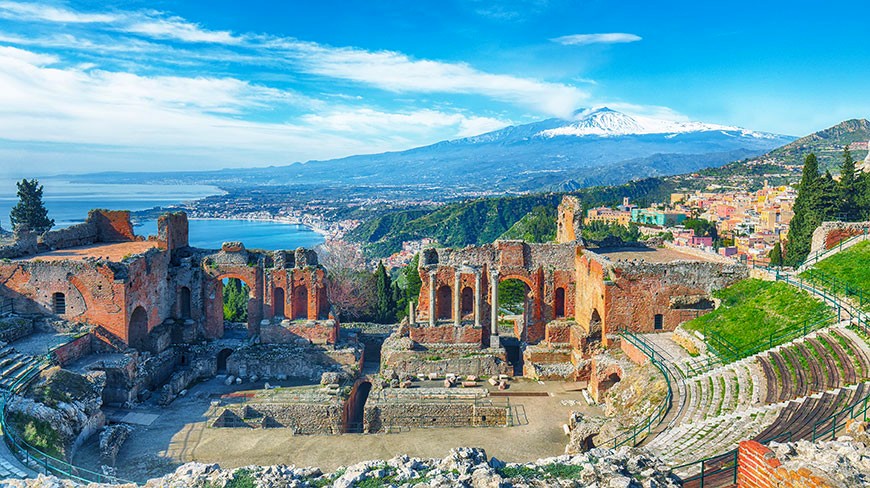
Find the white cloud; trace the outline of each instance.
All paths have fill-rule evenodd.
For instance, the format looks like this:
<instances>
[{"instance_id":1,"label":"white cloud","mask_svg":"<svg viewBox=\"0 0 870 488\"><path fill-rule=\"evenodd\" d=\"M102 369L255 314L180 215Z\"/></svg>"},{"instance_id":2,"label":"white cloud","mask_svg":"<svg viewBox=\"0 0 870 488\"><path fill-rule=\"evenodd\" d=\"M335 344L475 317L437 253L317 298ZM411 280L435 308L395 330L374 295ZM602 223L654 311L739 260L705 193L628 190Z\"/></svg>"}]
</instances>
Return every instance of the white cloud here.
<instances>
[{"instance_id":1,"label":"white cloud","mask_svg":"<svg viewBox=\"0 0 870 488\"><path fill-rule=\"evenodd\" d=\"M448 129L458 137L464 137L502 128L510 124L510 122L487 117L469 116L459 113L447 113L440 111L427 109L408 112L391 113L367 108L345 109L321 114L309 114L300 118L309 125L337 132L347 132L371 135L388 132L423 135L430 134L434 131Z\"/></svg>"},{"instance_id":2,"label":"white cloud","mask_svg":"<svg viewBox=\"0 0 870 488\"><path fill-rule=\"evenodd\" d=\"M238 44L242 42L242 38L234 36L230 31L215 31L203 29L200 25L188 22L178 17L162 18L154 16L142 16L142 20L134 21L118 27L121 31L139 34L158 39L174 39L186 42L228 44Z\"/></svg>"},{"instance_id":3,"label":"white cloud","mask_svg":"<svg viewBox=\"0 0 870 488\"><path fill-rule=\"evenodd\" d=\"M23 3L7 1L2 1L0 4L0 17L13 19L28 20L34 20L50 22L67 23L108 23L113 22L119 19L118 15L107 13L83 13L57 7L35 3Z\"/></svg>"},{"instance_id":4,"label":"white cloud","mask_svg":"<svg viewBox=\"0 0 870 488\"><path fill-rule=\"evenodd\" d=\"M36 53L29 51L9 46L0 46L0 57L4 57L37 66L43 66L57 63L59 60L56 56Z\"/></svg>"},{"instance_id":5,"label":"white cloud","mask_svg":"<svg viewBox=\"0 0 870 488\"><path fill-rule=\"evenodd\" d=\"M563 36L551 39L554 42L565 45L609 44L620 43L628 43L640 41L642 38L634 34L624 33L597 33L595 34L576 34Z\"/></svg>"}]
</instances>

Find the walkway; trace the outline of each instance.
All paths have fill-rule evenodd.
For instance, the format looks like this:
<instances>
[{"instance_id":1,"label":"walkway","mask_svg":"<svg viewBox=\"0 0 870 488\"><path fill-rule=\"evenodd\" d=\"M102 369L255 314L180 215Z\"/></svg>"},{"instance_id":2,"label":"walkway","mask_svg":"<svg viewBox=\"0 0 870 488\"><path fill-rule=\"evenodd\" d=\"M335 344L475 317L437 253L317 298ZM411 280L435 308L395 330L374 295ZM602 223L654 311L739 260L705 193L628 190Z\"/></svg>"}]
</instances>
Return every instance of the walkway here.
<instances>
[{"instance_id":1,"label":"walkway","mask_svg":"<svg viewBox=\"0 0 870 488\"><path fill-rule=\"evenodd\" d=\"M21 464L9 449L4 435L4 439L0 439L0 480L8 478L20 478L35 477L35 473Z\"/></svg>"}]
</instances>

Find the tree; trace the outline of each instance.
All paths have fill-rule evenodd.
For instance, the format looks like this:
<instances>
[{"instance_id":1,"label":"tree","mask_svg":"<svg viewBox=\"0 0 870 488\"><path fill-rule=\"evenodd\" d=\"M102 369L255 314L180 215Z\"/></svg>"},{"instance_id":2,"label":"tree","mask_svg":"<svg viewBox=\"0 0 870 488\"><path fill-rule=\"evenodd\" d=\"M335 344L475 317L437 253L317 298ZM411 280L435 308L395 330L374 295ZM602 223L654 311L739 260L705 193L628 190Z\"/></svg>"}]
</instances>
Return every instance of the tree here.
<instances>
[{"instance_id":1,"label":"tree","mask_svg":"<svg viewBox=\"0 0 870 488\"><path fill-rule=\"evenodd\" d=\"M778 240L768 255L771 266L782 266L783 262L783 259L781 243Z\"/></svg>"},{"instance_id":2,"label":"tree","mask_svg":"<svg viewBox=\"0 0 870 488\"><path fill-rule=\"evenodd\" d=\"M342 241L329 241L317 248L320 261L328 271L326 283L326 290L329 301L341 321L365 321L371 318L376 298L373 275L365 269L365 261L358 247Z\"/></svg>"},{"instance_id":3,"label":"tree","mask_svg":"<svg viewBox=\"0 0 870 488\"><path fill-rule=\"evenodd\" d=\"M860 199L859 182L856 176L856 164L847 146L844 150L843 159L838 186L839 200L839 214L845 221L852 222L860 219L859 197Z\"/></svg>"},{"instance_id":4,"label":"tree","mask_svg":"<svg viewBox=\"0 0 870 488\"><path fill-rule=\"evenodd\" d=\"M247 320L247 309L249 298L249 290L247 284L236 278L228 278L223 288L223 301L224 319L231 322L243 322Z\"/></svg>"},{"instance_id":5,"label":"tree","mask_svg":"<svg viewBox=\"0 0 870 488\"><path fill-rule=\"evenodd\" d=\"M409 311L409 303L413 303L417 304L422 283L419 273L418 267L420 254L418 252L411 260L408 265L403 268L398 278L393 284L401 292L395 301L397 310L396 319L400 321L406 317Z\"/></svg>"},{"instance_id":6,"label":"tree","mask_svg":"<svg viewBox=\"0 0 870 488\"><path fill-rule=\"evenodd\" d=\"M821 222L824 215L819 212L822 203L825 199L821 193L826 185L820 177L817 158L812 152L805 159L801 181L798 187L798 193L794 206L794 215L790 223L784 264L794 266L800 264L809 253L812 233Z\"/></svg>"},{"instance_id":7,"label":"tree","mask_svg":"<svg viewBox=\"0 0 870 488\"><path fill-rule=\"evenodd\" d=\"M51 229L54 225L54 220L48 218L48 212L42 200L43 186L39 184L38 179L22 179L22 181L17 183L17 192L19 201L10 213L10 220L15 231L27 229L41 234Z\"/></svg>"},{"instance_id":8,"label":"tree","mask_svg":"<svg viewBox=\"0 0 870 488\"><path fill-rule=\"evenodd\" d=\"M381 260L374 274L374 278L376 294L376 301L374 311L374 321L380 323L394 323L396 316L396 306L393 300L392 283L391 279L384 266Z\"/></svg>"}]
</instances>

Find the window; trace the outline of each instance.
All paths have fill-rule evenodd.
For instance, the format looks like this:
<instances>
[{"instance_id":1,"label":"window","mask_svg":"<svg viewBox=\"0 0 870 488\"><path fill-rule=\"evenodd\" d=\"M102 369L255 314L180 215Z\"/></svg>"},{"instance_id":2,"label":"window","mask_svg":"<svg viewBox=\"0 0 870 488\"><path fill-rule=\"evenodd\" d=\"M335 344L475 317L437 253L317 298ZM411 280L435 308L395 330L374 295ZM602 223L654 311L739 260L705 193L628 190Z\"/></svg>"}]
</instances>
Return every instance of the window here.
<instances>
[{"instance_id":1,"label":"window","mask_svg":"<svg viewBox=\"0 0 870 488\"><path fill-rule=\"evenodd\" d=\"M52 309L54 314L62 315L66 313L65 294L57 292L53 294L52 299Z\"/></svg>"},{"instance_id":2,"label":"window","mask_svg":"<svg viewBox=\"0 0 870 488\"><path fill-rule=\"evenodd\" d=\"M663 328L663 315L661 314L656 314L654 317L654 329L657 330L662 330Z\"/></svg>"}]
</instances>

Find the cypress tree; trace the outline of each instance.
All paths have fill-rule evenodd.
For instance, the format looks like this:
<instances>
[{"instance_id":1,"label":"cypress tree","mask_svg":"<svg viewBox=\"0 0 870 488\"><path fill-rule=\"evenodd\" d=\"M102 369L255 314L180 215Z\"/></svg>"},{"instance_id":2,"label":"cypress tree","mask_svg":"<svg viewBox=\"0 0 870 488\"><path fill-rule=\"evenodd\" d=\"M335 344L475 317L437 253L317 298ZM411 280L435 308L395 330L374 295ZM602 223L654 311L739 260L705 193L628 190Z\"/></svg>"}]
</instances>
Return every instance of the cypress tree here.
<instances>
[{"instance_id":1,"label":"cypress tree","mask_svg":"<svg viewBox=\"0 0 870 488\"><path fill-rule=\"evenodd\" d=\"M783 262L782 250L781 243L777 241L768 256L770 261L770 265L775 266L782 266Z\"/></svg>"},{"instance_id":2,"label":"cypress tree","mask_svg":"<svg viewBox=\"0 0 870 488\"><path fill-rule=\"evenodd\" d=\"M805 159L802 176L794 206L794 215L790 223L784 263L793 266L802 262L809 253L812 233L820 222L815 214L815 206L814 202L817 198L816 191L819 186L818 182L820 178L817 157L811 152Z\"/></svg>"},{"instance_id":3,"label":"cypress tree","mask_svg":"<svg viewBox=\"0 0 870 488\"><path fill-rule=\"evenodd\" d=\"M17 183L17 192L19 201L10 213L10 218L14 231L27 229L41 234L51 229L54 225L54 220L48 218L48 212L42 200L43 186L39 184L38 179L22 179L22 181Z\"/></svg>"},{"instance_id":4,"label":"cypress tree","mask_svg":"<svg viewBox=\"0 0 870 488\"><path fill-rule=\"evenodd\" d=\"M847 146L844 151L839 183L838 185L839 201L840 206L839 213L842 219L849 222L855 221L859 219L860 211L858 202L859 200L859 193L858 182L856 176L856 164Z\"/></svg>"},{"instance_id":5,"label":"cypress tree","mask_svg":"<svg viewBox=\"0 0 870 488\"><path fill-rule=\"evenodd\" d=\"M391 323L395 318L395 304L391 287L391 280L385 269L382 261L380 261L374 275L377 299L374 314L375 322L382 323Z\"/></svg>"}]
</instances>

